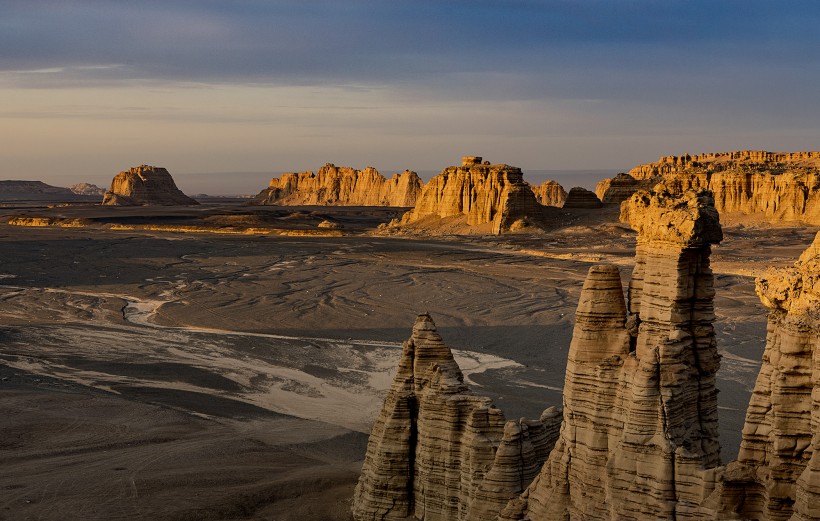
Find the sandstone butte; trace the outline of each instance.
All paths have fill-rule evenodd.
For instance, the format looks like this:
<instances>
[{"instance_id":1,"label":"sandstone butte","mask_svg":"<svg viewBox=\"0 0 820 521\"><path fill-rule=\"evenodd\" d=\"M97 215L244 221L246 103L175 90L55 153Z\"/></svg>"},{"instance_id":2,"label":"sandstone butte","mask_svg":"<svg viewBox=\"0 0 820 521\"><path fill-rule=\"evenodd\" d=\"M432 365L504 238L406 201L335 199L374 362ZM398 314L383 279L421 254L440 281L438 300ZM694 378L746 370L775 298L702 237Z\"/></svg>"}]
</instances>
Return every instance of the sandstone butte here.
<instances>
[{"instance_id":1,"label":"sandstone butte","mask_svg":"<svg viewBox=\"0 0 820 521\"><path fill-rule=\"evenodd\" d=\"M820 152L806 152L784 153L757 151L739 151L735 152L662 157L658 162L636 166L626 174L621 174L598 184L595 192L604 203L615 203L623 201L638 189L648 189L662 179L677 190L696 189L710 189L714 195L716 208L722 215L734 213L757 216L772 222L797 221L820 225Z\"/></svg>"},{"instance_id":2,"label":"sandstone butte","mask_svg":"<svg viewBox=\"0 0 820 521\"><path fill-rule=\"evenodd\" d=\"M564 208L599 208L603 205L594 192L581 187L573 187L568 194L562 206Z\"/></svg>"},{"instance_id":3,"label":"sandstone butte","mask_svg":"<svg viewBox=\"0 0 820 521\"><path fill-rule=\"evenodd\" d=\"M516 474L514 470L538 465L542 456L504 444L515 436L498 435L501 413L469 394L461 382L460 372L425 314L418 319L411 339L406 343L399 371L372 432L352 507L356 521L391 519L442 520L686 520L741 519L806 521L820 518L820 312L820 234L792 270L772 271L757 282L757 293L771 311L763 364L749 405L739 457L721 467L715 377L720 365L714 335L713 276L709 266L711 245L722 241L722 231L711 193L658 185L653 192L640 191L623 204L621 217L638 232L636 260L625 302L618 267L610 265L591 266L581 293L568 358L560 432L542 468L527 487L531 471L519 474L524 493L506 502L515 487L502 477ZM541 425L550 432L554 431L554 408ZM515 423L507 424L510 434L516 434ZM498 471L503 455L505 472Z\"/></svg>"},{"instance_id":4,"label":"sandstone butte","mask_svg":"<svg viewBox=\"0 0 820 521\"><path fill-rule=\"evenodd\" d=\"M424 185L416 173L408 170L387 179L374 168L370 167L360 170L347 167L337 167L329 162L316 172L287 173L271 180L269 186L256 196L254 203L264 205L325 205L348 206L382 206L413 207Z\"/></svg>"},{"instance_id":5,"label":"sandstone butte","mask_svg":"<svg viewBox=\"0 0 820 521\"><path fill-rule=\"evenodd\" d=\"M463 220L467 226L489 225L490 231L495 234L539 225L545 222L545 207L538 202L530 186L524 181L521 169L504 164L491 164L476 156L465 156L460 167L452 166L446 168L426 184L413 209L405 214L400 221L390 224L398 227L416 224L430 223L435 226L434 221L451 218Z\"/></svg>"},{"instance_id":6,"label":"sandstone butte","mask_svg":"<svg viewBox=\"0 0 820 521\"><path fill-rule=\"evenodd\" d=\"M145 165L141 165L119 173L113 178L110 189L104 194L102 205L132 206L143 206L158 205L162 206L181 205L195 205L200 204L179 190L169 172L164 168Z\"/></svg>"},{"instance_id":7,"label":"sandstone butte","mask_svg":"<svg viewBox=\"0 0 820 521\"><path fill-rule=\"evenodd\" d=\"M546 206L562 207L568 195L564 188L557 182L553 180L548 180L537 186L530 186L539 203Z\"/></svg>"}]
</instances>

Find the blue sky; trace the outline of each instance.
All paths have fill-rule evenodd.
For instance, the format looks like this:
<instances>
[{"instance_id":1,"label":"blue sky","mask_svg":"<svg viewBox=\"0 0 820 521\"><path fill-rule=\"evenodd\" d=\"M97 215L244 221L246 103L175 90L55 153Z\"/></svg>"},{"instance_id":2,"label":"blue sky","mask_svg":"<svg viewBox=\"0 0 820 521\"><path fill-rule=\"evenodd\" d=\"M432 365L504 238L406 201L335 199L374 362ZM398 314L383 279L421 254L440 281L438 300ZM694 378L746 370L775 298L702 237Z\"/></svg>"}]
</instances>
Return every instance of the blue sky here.
<instances>
[{"instance_id":1,"label":"blue sky","mask_svg":"<svg viewBox=\"0 0 820 521\"><path fill-rule=\"evenodd\" d=\"M438 170L469 154L530 169L625 169L662 155L740 149L817 150L820 136L820 2L698 1L293 1L207 1L3 0L0 6L0 135L3 145L4 178L40 179L57 184L92 180L105 184L118 171L143 162L167 167L173 173L314 170L326 162L357 167L375 166L385 173L403 169Z\"/></svg>"}]
</instances>

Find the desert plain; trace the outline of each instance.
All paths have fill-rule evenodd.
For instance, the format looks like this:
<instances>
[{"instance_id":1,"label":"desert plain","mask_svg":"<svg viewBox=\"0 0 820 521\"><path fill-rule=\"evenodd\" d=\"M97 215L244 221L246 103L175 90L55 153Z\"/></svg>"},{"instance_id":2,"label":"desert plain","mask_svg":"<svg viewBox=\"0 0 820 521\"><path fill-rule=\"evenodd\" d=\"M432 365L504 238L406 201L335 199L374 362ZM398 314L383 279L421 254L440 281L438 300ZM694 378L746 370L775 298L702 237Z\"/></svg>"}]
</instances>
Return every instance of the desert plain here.
<instances>
[{"instance_id":1,"label":"desert plain","mask_svg":"<svg viewBox=\"0 0 820 521\"><path fill-rule=\"evenodd\" d=\"M0 520L121 519L182 520L217 519L347 519L371 424L377 415L416 315L429 311L475 392L492 397L508 418L537 417L547 406L560 406L567 355L579 293L589 267L601 261L618 265L626 284L634 261L635 233L618 219L617 208L557 210L551 230L503 235L390 234L377 226L396 217L396 209L335 207L249 207L231 201L184 208L135 208L8 206L0 209L2 218L38 216L40 226L0 225L0 430ZM790 266L813 239L818 227L770 225L748 220L723 222L725 238L714 250L716 330L722 361L718 376L722 460L736 458L745 414L765 344L766 312L754 292L754 279L768 267ZM341 224L337 230L317 227L325 220Z\"/></svg>"}]
</instances>

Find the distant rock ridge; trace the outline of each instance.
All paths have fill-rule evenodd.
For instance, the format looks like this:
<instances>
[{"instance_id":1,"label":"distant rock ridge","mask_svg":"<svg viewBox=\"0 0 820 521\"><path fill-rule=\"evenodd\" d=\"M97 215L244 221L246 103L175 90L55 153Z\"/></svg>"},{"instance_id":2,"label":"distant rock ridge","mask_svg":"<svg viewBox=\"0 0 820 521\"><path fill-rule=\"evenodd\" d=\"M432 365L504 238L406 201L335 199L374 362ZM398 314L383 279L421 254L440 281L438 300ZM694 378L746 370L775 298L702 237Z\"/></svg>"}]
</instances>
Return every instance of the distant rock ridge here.
<instances>
[{"instance_id":1,"label":"distant rock ridge","mask_svg":"<svg viewBox=\"0 0 820 521\"><path fill-rule=\"evenodd\" d=\"M102 204L118 206L143 206L158 205L162 206L179 205L195 205L200 204L179 190L168 171L164 168L145 165L141 165L119 173L113 178L111 186L104 196Z\"/></svg>"},{"instance_id":2,"label":"distant rock ridge","mask_svg":"<svg viewBox=\"0 0 820 521\"><path fill-rule=\"evenodd\" d=\"M75 194L81 195L94 196L102 196L105 194L106 190L93 184L83 182L68 187L69 190Z\"/></svg>"},{"instance_id":3,"label":"distant rock ridge","mask_svg":"<svg viewBox=\"0 0 820 521\"><path fill-rule=\"evenodd\" d=\"M520 168L502 164L491 164L478 156L464 156L461 166L449 166L427 183L417 201L414 209L408 212L394 225L401 226L439 219L454 218L463 218L467 225L474 226L487 225L493 234L517 230L532 225L537 227L546 220L544 208L537 200L529 184L523 181L523 174Z\"/></svg>"},{"instance_id":4,"label":"distant rock ridge","mask_svg":"<svg viewBox=\"0 0 820 521\"><path fill-rule=\"evenodd\" d=\"M804 222L810 224L820 224L820 152L798 152L788 153L757 151L739 151L734 152L662 157L659 161L637 166L627 174L633 179L620 175L599 183L596 192L603 202L617 202L624 199L630 192L648 188L663 179L669 187L682 192L688 189L707 189L713 192L718 212L756 216L772 222Z\"/></svg>"},{"instance_id":5,"label":"distant rock ridge","mask_svg":"<svg viewBox=\"0 0 820 521\"><path fill-rule=\"evenodd\" d=\"M370 167L360 170L347 167L337 167L330 162L316 172L286 173L271 180L268 188L261 191L255 198L255 203L263 205L319 205L342 206L380 206L413 207L424 185L416 173L408 170L387 179L374 168Z\"/></svg>"},{"instance_id":6,"label":"distant rock ridge","mask_svg":"<svg viewBox=\"0 0 820 521\"><path fill-rule=\"evenodd\" d=\"M490 398L474 395L463 382L463 376L449 349L443 342L431 317L424 313L416 318L411 338L405 341L398 371L371 433L360 479L356 487L353 502L353 518L358 521L421 519L429 521L494 520L502 507L522 491L536 474L555 441L560 415L554 408L546 410L540 420L505 420L503 413L493 406Z\"/></svg>"},{"instance_id":7,"label":"distant rock ridge","mask_svg":"<svg viewBox=\"0 0 820 521\"><path fill-rule=\"evenodd\" d=\"M531 185L531 188L539 203L546 206L562 207L567 197L567 193L563 187L557 182L553 180L548 180L537 186Z\"/></svg>"}]
</instances>

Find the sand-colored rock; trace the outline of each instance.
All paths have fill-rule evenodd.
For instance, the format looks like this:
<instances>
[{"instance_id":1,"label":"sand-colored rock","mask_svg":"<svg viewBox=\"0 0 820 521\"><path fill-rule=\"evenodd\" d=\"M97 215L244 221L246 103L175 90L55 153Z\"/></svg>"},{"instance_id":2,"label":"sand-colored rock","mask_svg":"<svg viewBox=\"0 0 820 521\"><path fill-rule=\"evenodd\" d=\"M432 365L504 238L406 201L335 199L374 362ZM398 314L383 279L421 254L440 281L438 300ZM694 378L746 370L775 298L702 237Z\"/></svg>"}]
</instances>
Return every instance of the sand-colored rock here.
<instances>
[{"instance_id":1,"label":"sand-colored rock","mask_svg":"<svg viewBox=\"0 0 820 521\"><path fill-rule=\"evenodd\" d=\"M102 205L133 206L144 206L157 205L161 206L182 205L198 205L197 201L187 196L179 190L169 172L164 168L145 165L141 165L119 173L113 179L109 189L104 195Z\"/></svg>"},{"instance_id":2,"label":"sand-colored rock","mask_svg":"<svg viewBox=\"0 0 820 521\"><path fill-rule=\"evenodd\" d=\"M636 264L629 287L629 304L625 303L617 266L593 266L582 289L568 361L564 392L564 416L559 439L538 477L522 496L503 509L502 519L582 520L707 519L700 505L714 487L714 469L720 464L715 377L719 364L713 329L713 278L709 265L710 245L723 239L718 217L709 193L687 192L682 198L662 190L655 193L640 192L625 203L625 216L639 234Z\"/></svg>"},{"instance_id":3,"label":"sand-colored rock","mask_svg":"<svg viewBox=\"0 0 820 521\"><path fill-rule=\"evenodd\" d=\"M715 199L715 206L721 214L738 214L754 216L773 222L803 222L811 224L820 224L820 152L806 152L784 153L757 151L740 151L736 152L661 157L659 161L634 167L629 173L636 181L632 186L632 190L644 189L662 179L671 187L681 192L690 189L707 189L712 191ZM600 182L596 193L603 198L618 198L626 194L630 188L626 178L616 178Z\"/></svg>"},{"instance_id":4,"label":"sand-colored rock","mask_svg":"<svg viewBox=\"0 0 820 521\"><path fill-rule=\"evenodd\" d=\"M505 421L503 413L492 405L491 399L470 393L463 381L463 376L448 347L444 344L429 315L418 315L411 338L405 342L398 371L371 433L361 476L354 495L353 514L355 520L402 520L410 518L427 521L492 520L506 503L521 492L538 471L557 435L559 415L554 409L546 411L538 421L519 420Z\"/></svg>"},{"instance_id":5,"label":"sand-colored rock","mask_svg":"<svg viewBox=\"0 0 820 521\"><path fill-rule=\"evenodd\" d=\"M573 187L570 190L563 204L563 208L599 208L603 205L594 192L581 187Z\"/></svg>"},{"instance_id":6,"label":"sand-colored rock","mask_svg":"<svg viewBox=\"0 0 820 521\"><path fill-rule=\"evenodd\" d=\"M520 229L531 225L538 226L545 221L544 206L539 204L529 185L524 182L521 169L504 164L490 164L475 156L463 157L462 165L447 167L425 185L414 209L405 214L400 221L393 224L399 226L450 218L462 218L468 226L488 225L490 231L495 234Z\"/></svg>"},{"instance_id":7,"label":"sand-colored rock","mask_svg":"<svg viewBox=\"0 0 820 521\"><path fill-rule=\"evenodd\" d=\"M322 205L345 206L382 206L413 207L424 185L416 173L408 170L387 179L374 168L370 167L360 170L347 167L337 167L329 162L316 172L286 173L271 180L269 187L259 193L255 200L256 204L269 205Z\"/></svg>"},{"instance_id":8,"label":"sand-colored rock","mask_svg":"<svg viewBox=\"0 0 820 521\"><path fill-rule=\"evenodd\" d=\"M596 187L595 193L602 203L606 204L615 203L619 204L628 199L635 193L640 190L650 190L655 181L654 178L647 180L639 180L626 173L619 173L613 178L605 179L599 182Z\"/></svg>"},{"instance_id":9,"label":"sand-colored rock","mask_svg":"<svg viewBox=\"0 0 820 521\"><path fill-rule=\"evenodd\" d=\"M567 193L559 183L553 180L548 180L537 186L530 186L539 203L546 206L562 207L567 197Z\"/></svg>"},{"instance_id":10,"label":"sand-colored rock","mask_svg":"<svg viewBox=\"0 0 820 521\"><path fill-rule=\"evenodd\" d=\"M747 411L740 451L737 461L730 464L711 503L723 519L745 519L806 521L820 519L820 234L792 268L772 270L756 281L756 290L763 304L770 309L763 363Z\"/></svg>"},{"instance_id":11,"label":"sand-colored rock","mask_svg":"<svg viewBox=\"0 0 820 521\"><path fill-rule=\"evenodd\" d=\"M83 182L68 187L68 189L75 194L79 195L98 196L103 196L106 190L93 184Z\"/></svg>"}]
</instances>

